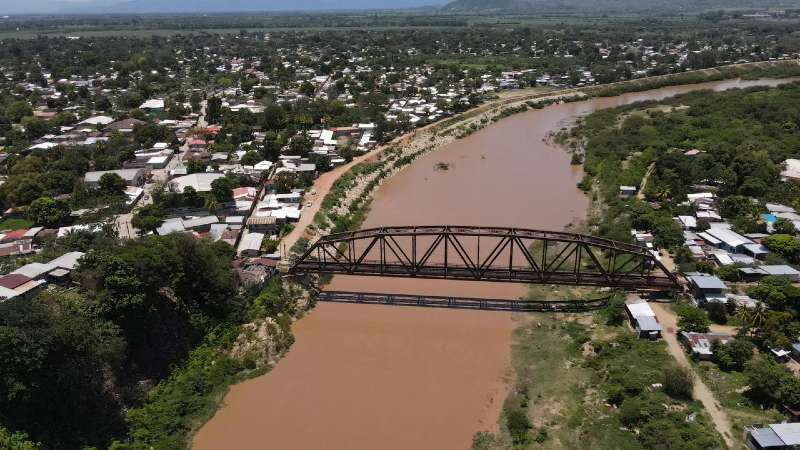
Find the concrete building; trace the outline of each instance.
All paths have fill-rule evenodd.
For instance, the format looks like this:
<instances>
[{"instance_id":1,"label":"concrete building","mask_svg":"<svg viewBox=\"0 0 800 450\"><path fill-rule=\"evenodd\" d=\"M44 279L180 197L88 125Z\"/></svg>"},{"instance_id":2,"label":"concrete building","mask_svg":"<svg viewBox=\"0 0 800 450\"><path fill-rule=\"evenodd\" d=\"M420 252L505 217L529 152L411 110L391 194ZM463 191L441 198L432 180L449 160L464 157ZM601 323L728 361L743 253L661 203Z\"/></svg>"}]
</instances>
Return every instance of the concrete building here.
<instances>
[{"instance_id":1,"label":"concrete building","mask_svg":"<svg viewBox=\"0 0 800 450\"><path fill-rule=\"evenodd\" d=\"M134 186L138 187L144 185L145 175L145 170L140 168L133 168L131 169L125 169L102 171L87 172L84 177L84 183L89 187L98 187L101 177L106 174L115 174L121 177L128 186Z\"/></svg>"},{"instance_id":2,"label":"concrete building","mask_svg":"<svg viewBox=\"0 0 800 450\"><path fill-rule=\"evenodd\" d=\"M186 187L190 186L198 192L210 192L212 183L217 179L224 177L226 175L219 173L196 173L174 178L170 183L172 185L176 192L183 192Z\"/></svg>"}]
</instances>

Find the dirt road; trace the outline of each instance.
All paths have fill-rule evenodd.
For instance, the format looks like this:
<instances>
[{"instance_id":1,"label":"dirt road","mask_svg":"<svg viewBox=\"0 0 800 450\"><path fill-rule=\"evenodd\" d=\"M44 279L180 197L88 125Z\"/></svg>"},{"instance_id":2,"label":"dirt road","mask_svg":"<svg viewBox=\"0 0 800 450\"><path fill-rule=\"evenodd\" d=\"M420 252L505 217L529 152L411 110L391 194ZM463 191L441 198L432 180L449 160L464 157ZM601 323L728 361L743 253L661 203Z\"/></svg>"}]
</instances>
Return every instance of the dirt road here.
<instances>
[{"instance_id":1,"label":"dirt road","mask_svg":"<svg viewBox=\"0 0 800 450\"><path fill-rule=\"evenodd\" d=\"M666 341L669 353L675 358L679 365L690 369L694 379L694 398L702 402L715 427L729 448L737 448L733 437L732 424L726 413L722 409L710 390L690 366L685 352L677 338L677 318L668 305L663 304L651 303L652 308L656 315L657 319L663 328L662 338Z\"/></svg>"},{"instance_id":2,"label":"dirt road","mask_svg":"<svg viewBox=\"0 0 800 450\"><path fill-rule=\"evenodd\" d=\"M283 238L280 249L282 258L286 258L291 248L299 239L305 235L308 228L312 223L315 215L319 210L323 199L329 193L333 183L354 166L359 163L374 157L382 151L386 146L382 146L363 155L353 159L352 162L339 166L332 170L323 174L317 178L307 192L304 201L313 203L310 207L304 207L300 218L290 233ZM313 191L315 195L309 193Z\"/></svg>"}]
</instances>

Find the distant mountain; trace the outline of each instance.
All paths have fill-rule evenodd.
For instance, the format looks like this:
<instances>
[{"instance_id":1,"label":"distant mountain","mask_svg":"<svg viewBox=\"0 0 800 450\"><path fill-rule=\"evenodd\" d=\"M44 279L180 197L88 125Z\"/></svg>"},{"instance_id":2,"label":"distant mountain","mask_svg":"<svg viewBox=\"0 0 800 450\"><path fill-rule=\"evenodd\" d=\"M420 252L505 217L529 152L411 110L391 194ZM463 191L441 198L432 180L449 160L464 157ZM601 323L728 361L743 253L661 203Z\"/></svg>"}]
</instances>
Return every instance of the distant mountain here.
<instances>
[{"instance_id":1,"label":"distant mountain","mask_svg":"<svg viewBox=\"0 0 800 450\"><path fill-rule=\"evenodd\" d=\"M112 7L110 12L125 13L207 13L242 12L297 11L322 11L413 8L425 6L440 6L447 0L222 0L174 0L170 1L160 0L132 0L122 2Z\"/></svg>"},{"instance_id":2,"label":"distant mountain","mask_svg":"<svg viewBox=\"0 0 800 450\"><path fill-rule=\"evenodd\" d=\"M580 11L598 12L633 11L700 11L725 8L756 8L779 7L795 7L800 6L800 0L642 0L455 0L445 5L442 9L448 12L557 12Z\"/></svg>"},{"instance_id":3,"label":"distant mountain","mask_svg":"<svg viewBox=\"0 0 800 450\"><path fill-rule=\"evenodd\" d=\"M121 13L141 14L152 13L206 13L247 12L308 11L377 10L416 8L429 6L438 8L449 0L0 0L0 16L7 14L98 14Z\"/></svg>"}]
</instances>

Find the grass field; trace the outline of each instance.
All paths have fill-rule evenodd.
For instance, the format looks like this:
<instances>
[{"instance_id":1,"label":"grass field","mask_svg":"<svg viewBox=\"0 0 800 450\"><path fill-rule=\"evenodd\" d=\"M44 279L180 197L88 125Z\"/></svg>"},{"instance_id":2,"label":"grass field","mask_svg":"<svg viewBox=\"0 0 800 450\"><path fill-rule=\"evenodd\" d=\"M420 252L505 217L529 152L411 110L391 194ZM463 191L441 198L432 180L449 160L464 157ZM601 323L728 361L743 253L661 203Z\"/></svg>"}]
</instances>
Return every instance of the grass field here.
<instances>
[{"instance_id":1,"label":"grass field","mask_svg":"<svg viewBox=\"0 0 800 450\"><path fill-rule=\"evenodd\" d=\"M665 369L675 364L662 343L637 339L628 328L602 325L593 314L556 315L532 314L514 316L519 324L514 333L515 342L512 348L512 361L517 380L514 388L505 402L499 432L493 435L479 432L475 437L472 450L527 449L596 449L639 450L647 447L638 436L639 431L654 426L667 428L672 439L685 439L686 448L697 448L696 435L706 439L705 444L722 445L709 423L699 402L673 400L661 390L649 387L661 380ZM657 416L650 425L646 420L635 427L623 426L627 401L639 406ZM509 421L513 411L525 411L530 421L526 443L514 438L513 421ZM607 399L618 383L622 383L626 398L619 408L610 405ZM684 418L692 416L692 422L684 424Z\"/></svg>"},{"instance_id":2,"label":"grass field","mask_svg":"<svg viewBox=\"0 0 800 450\"><path fill-rule=\"evenodd\" d=\"M26 219L22 218L8 218L0 221L0 230L15 230L24 229L32 227L34 223Z\"/></svg>"},{"instance_id":3,"label":"grass field","mask_svg":"<svg viewBox=\"0 0 800 450\"><path fill-rule=\"evenodd\" d=\"M15 29L0 22L0 39L30 39L38 36L59 37L70 36L93 37L143 37L198 33L221 34L237 34L241 31L254 32L355 30L399 30L460 28L472 26L526 27L533 26L607 26L609 22L636 23L643 19L642 14L573 12L543 12L535 15L437 14L433 22L426 24L418 24L417 18L430 18L430 12L384 11L377 17L374 13L354 12L320 12L316 14L289 14L256 12L251 14L219 14L220 19L216 22L215 15L171 14L136 15L139 19L136 24L129 25L116 23L112 20L108 25L98 25L73 17L65 19L45 16L31 18L47 24L36 29ZM648 19L658 17L661 23L674 27L684 27L692 23L691 13L679 18L667 13L653 13ZM475 63L475 67L485 67L486 61ZM117 19L128 17L124 14L111 17ZM448 21L458 23L450 25Z\"/></svg>"}]
</instances>

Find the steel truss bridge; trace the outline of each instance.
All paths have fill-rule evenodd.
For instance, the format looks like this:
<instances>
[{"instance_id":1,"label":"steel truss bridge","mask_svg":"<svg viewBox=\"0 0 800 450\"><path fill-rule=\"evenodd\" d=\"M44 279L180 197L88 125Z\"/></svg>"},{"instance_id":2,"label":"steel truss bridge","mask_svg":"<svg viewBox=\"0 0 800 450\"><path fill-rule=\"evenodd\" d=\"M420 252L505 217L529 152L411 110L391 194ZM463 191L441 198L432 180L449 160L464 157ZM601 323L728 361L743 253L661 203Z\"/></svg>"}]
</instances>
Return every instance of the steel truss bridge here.
<instances>
[{"instance_id":1,"label":"steel truss bridge","mask_svg":"<svg viewBox=\"0 0 800 450\"><path fill-rule=\"evenodd\" d=\"M680 287L677 278L645 247L580 234L513 228L457 226L406 226L367 229L324 236L310 246L304 254L295 260L288 273L292 275L334 274L369 276L568 285L607 287L643 291L677 291Z\"/></svg>"}]
</instances>

